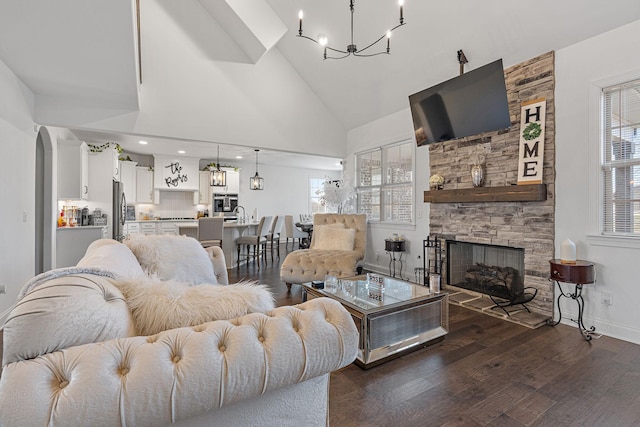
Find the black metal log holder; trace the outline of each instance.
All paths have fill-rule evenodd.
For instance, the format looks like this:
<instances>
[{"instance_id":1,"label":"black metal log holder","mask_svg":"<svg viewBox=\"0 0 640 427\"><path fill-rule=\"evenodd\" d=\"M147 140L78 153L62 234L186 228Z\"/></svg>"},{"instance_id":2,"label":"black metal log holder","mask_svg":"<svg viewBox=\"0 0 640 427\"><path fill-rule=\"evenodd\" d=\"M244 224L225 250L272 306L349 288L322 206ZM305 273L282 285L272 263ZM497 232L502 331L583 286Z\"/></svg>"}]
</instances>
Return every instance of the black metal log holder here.
<instances>
[{"instance_id":1,"label":"black metal log holder","mask_svg":"<svg viewBox=\"0 0 640 427\"><path fill-rule=\"evenodd\" d=\"M507 316L510 316L510 312L506 310L506 307L518 305L522 305L526 310L527 312L531 313L530 309L525 305L527 303L534 299L537 294L537 289L530 287L525 287L523 292L519 295L510 296L510 298L497 300L492 294L488 294L489 297L495 305L491 309L499 308L503 310ZM529 290L533 290L533 293L527 292ZM508 289L505 284L505 288Z\"/></svg>"},{"instance_id":2,"label":"black metal log holder","mask_svg":"<svg viewBox=\"0 0 640 427\"><path fill-rule=\"evenodd\" d=\"M429 280L431 274L437 274L442 275L443 260L442 259L442 249L441 240L435 236L427 236L427 239L423 240L423 285L428 286Z\"/></svg>"}]
</instances>

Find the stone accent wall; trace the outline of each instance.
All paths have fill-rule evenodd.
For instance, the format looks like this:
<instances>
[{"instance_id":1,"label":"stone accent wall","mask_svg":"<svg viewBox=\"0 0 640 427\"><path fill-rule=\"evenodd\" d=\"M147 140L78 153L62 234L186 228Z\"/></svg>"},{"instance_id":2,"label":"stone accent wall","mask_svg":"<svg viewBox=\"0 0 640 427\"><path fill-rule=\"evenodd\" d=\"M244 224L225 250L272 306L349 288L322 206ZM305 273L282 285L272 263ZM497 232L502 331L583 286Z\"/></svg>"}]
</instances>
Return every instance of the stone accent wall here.
<instances>
[{"instance_id":1,"label":"stone accent wall","mask_svg":"<svg viewBox=\"0 0 640 427\"><path fill-rule=\"evenodd\" d=\"M531 310L540 314L553 316L553 285L549 280L549 260L554 258L555 202L554 198L555 162L554 51L542 55L506 69L505 74L511 120L510 130L483 134L479 137L473 137L429 145L430 166L431 174L441 174L445 179L444 189L468 188L472 187L470 171L473 157L478 154L485 157L484 178L486 187L512 185L517 181L521 102L546 97L546 120L543 177L543 181L547 186L547 200L543 202L446 203L431 203L430 208L430 232L439 238L524 248L525 252L525 286L539 289L536 298L528 305Z\"/></svg>"}]
</instances>

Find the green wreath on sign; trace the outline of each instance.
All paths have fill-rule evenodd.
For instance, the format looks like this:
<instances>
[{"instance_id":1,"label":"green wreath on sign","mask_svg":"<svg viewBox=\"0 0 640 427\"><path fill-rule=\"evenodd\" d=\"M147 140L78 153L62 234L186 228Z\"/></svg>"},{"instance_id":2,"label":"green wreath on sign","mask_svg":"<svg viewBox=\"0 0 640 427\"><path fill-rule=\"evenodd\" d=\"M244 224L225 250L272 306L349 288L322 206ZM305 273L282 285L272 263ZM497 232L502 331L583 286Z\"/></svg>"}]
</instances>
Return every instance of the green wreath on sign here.
<instances>
[{"instance_id":1,"label":"green wreath on sign","mask_svg":"<svg viewBox=\"0 0 640 427\"><path fill-rule=\"evenodd\" d=\"M541 128L540 124L536 123L529 123L525 128L522 133L523 138L528 141L533 140L539 137L541 133Z\"/></svg>"}]
</instances>

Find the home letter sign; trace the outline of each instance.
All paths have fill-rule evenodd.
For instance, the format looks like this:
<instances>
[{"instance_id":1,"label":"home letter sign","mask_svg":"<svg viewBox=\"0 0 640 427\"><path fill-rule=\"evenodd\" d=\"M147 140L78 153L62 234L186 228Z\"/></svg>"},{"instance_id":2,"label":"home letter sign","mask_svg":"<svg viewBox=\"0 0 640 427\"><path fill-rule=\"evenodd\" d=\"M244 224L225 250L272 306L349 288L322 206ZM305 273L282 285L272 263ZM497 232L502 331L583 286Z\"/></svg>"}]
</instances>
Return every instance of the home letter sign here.
<instances>
[{"instance_id":1,"label":"home letter sign","mask_svg":"<svg viewBox=\"0 0 640 427\"><path fill-rule=\"evenodd\" d=\"M522 103L519 145L518 184L541 184L543 176L544 143L545 127L546 99L542 98Z\"/></svg>"}]
</instances>

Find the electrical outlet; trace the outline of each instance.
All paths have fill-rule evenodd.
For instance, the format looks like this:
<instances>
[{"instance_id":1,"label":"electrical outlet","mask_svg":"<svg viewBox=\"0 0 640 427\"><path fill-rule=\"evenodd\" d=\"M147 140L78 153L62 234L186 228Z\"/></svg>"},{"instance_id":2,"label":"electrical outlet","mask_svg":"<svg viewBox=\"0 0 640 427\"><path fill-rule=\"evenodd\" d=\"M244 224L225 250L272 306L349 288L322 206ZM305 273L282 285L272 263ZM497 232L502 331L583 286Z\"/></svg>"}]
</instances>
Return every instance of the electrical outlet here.
<instances>
[{"instance_id":1,"label":"electrical outlet","mask_svg":"<svg viewBox=\"0 0 640 427\"><path fill-rule=\"evenodd\" d=\"M613 294L610 292L603 291L601 295L601 303L604 305L608 306L612 306L613 304Z\"/></svg>"},{"instance_id":2,"label":"electrical outlet","mask_svg":"<svg viewBox=\"0 0 640 427\"><path fill-rule=\"evenodd\" d=\"M0 294L6 294L6 285L4 283L0 283Z\"/></svg>"}]
</instances>

